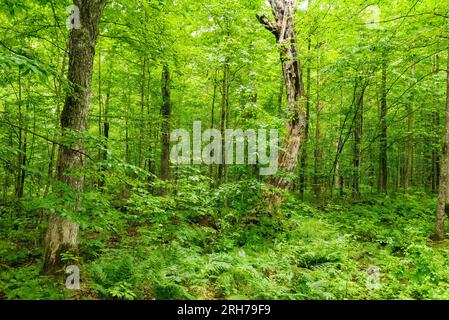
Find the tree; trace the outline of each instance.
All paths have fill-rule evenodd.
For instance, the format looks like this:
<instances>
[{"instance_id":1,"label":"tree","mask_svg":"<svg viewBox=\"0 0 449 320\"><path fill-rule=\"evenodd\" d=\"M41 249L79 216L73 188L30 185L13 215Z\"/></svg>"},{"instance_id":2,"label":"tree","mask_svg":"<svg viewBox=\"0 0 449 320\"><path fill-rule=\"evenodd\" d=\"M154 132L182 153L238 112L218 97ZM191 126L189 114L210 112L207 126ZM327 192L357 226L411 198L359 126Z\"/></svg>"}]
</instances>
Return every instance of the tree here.
<instances>
[{"instance_id":1,"label":"tree","mask_svg":"<svg viewBox=\"0 0 449 320\"><path fill-rule=\"evenodd\" d=\"M69 45L69 64L68 77L73 91L67 95L61 117L61 125L63 132L63 136L70 136L72 132L83 132L87 130L92 77L96 41L99 33L99 25L106 0L75 0L73 4L79 8L80 19L81 25L79 29L71 29ZM44 273L53 273L58 271L62 265L61 254L71 250L76 250L78 243L79 223L56 214L50 214L48 221L48 227L45 239L45 252L43 269ZM76 174L76 171L83 168L85 160L82 140L78 136L73 146L62 145L59 149L57 164L57 180L65 184L76 193L82 192L84 188L84 179L82 175ZM79 198L77 204L69 209L77 211L79 205Z\"/></svg>"},{"instance_id":2,"label":"tree","mask_svg":"<svg viewBox=\"0 0 449 320\"><path fill-rule=\"evenodd\" d=\"M287 112L287 135L284 142L281 155L279 159L279 169L287 173L293 173L296 169L298 158L298 153L305 140L306 118L304 95L304 87L302 77L302 67L298 57L298 51L294 19L295 0L271 0L269 1L275 21L271 21L265 16L257 16L261 24L275 36L280 54L286 90ZM281 177L271 179L270 183L278 187L285 189L290 189L292 183L291 180Z\"/></svg>"},{"instance_id":3,"label":"tree","mask_svg":"<svg viewBox=\"0 0 449 320\"><path fill-rule=\"evenodd\" d=\"M162 149L161 158L161 181L168 181L170 178L170 132L171 110L172 109L171 102L170 86L171 78L170 71L168 65L164 63L162 71L162 95L163 103L161 109L162 120L161 131L161 151ZM167 192L165 185L160 192L165 196Z\"/></svg>"},{"instance_id":4,"label":"tree","mask_svg":"<svg viewBox=\"0 0 449 320\"><path fill-rule=\"evenodd\" d=\"M438 240L443 240L445 237L444 222L445 216L448 187L449 171L449 49L448 51L447 78L447 90L446 103L445 116L444 135L444 139L442 153L440 173L439 189L438 204L436 218L436 225L435 238Z\"/></svg>"},{"instance_id":5,"label":"tree","mask_svg":"<svg viewBox=\"0 0 449 320\"><path fill-rule=\"evenodd\" d=\"M387 82L387 65L386 61L382 61L382 66L381 92L380 119L380 144L379 167L379 191L387 194L388 180L388 171L387 153L388 149L387 130L387 88L386 90Z\"/></svg>"}]
</instances>

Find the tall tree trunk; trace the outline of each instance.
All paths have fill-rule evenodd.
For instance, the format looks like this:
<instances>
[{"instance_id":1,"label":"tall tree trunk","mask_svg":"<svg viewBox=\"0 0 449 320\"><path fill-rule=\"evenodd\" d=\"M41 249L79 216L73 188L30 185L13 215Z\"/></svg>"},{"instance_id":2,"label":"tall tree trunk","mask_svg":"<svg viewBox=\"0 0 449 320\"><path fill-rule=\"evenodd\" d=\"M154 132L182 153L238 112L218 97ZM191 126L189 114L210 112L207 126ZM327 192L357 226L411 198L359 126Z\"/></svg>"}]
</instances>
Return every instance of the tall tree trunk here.
<instances>
[{"instance_id":1,"label":"tall tree trunk","mask_svg":"<svg viewBox=\"0 0 449 320\"><path fill-rule=\"evenodd\" d=\"M320 116L322 108L322 103L317 99L316 108L317 108L316 113L316 123L315 140L314 163L314 195L317 202L321 201L322 195L322 171L321 173L323 163L323 159L321 140L322 137L321 130Z\"/></svg>"},{"instance_id":2,"label":"tall tree trunk","mask_svg":"<svg viewBox=\"0 0 449 320\"><path fill-rule=\"evenodd\" d=\"M102 105L102 88L101 67L101 50L98 50L98 102L99 109L98 120L98 136L99 142L102 140L102 130L103 132L102 123L103 110ZM98 161L102 161L102 148L101 144L102 143L99 143L98 156Z\"/></svg>"},{"instance_id":3,"label":"tall tree trunk","mask_svg":"<svg viewBox=\"0 0 449 320\"><path fill-rule=\"evenodd\" d=\"M15 196L19 199L23 197L24 188L25 168L24 166L26 162L26 130L23 130L24 126L23 105L23 95L22 76L20 68L19 70L18 79L19 87L18 116L19 125L18 132L18 147L17 170Z\"/></svg>"},{"instance_id":4,"label":"tall tree trunk","mask_svg":"<svg viewBox=\"0 0 449 320\"><path fill-rule=\"evenodd\" d=\"M70 36L69 49L69 64L68 79L72 86L73 91L67 95L61 117L61 125L65 136L68 130L83 132L87 130L92 77L96 41L99 33L99 23L106 0L74 0L74 4L79 8L81 27L77 29L72 29ZM49 214L48 227L45 240L45 250L43 270L46 274L56 272L64 265L60 255L65 252L77 249L79 224L56 214ZM76 192L82 192L84 188L84 179L82 175L74 175L71 171L78 171L84 167L83 142L78 140L74 147L60 146L58 154L57 169L57 179L71 188ZM71 210L77 210L79 203L77 203Z\"/></svg>"},{"instance_id":5,"label":"tall tree trunk","mask_svg":"<svg viewBox=\"0 0 449 320\"><path fill-rule=\"evenodd\" d=\"M213 129L214 129L215 125L215 104L217 92L217 83L216 74L214 74L213 82L214 84L212 101L211 110L211 117L210 128ZM211 187L213 184L213 180L212 180L214 168L212 162L210 165L209 163L208 174L211 181Z\"/></svg>"},{"instance_id":6,"label":"tall tree trunk","mask_svg":"<svg viewBox=\"0 0 449 320\"><path fill-rule=\"evenodd\" d=\"M225 135L225 130L227 127L227 119L229 103L230 74L230 70L229 59L226 60L224 64L223 75L222 87L221 108L221 117L220 128L221 136L224 137ZM225 176L225 159L224 155L225 145L225 139L222 139L222 151L221 160L218 166L217 181L217 186L221 185L223 181L223 177Z\"/></svg>"},{"instance_id":7,"label":"tall tree trunk","mask_svg":"<svg viewBox=\"0 0 449 320\"><path fill-rule=\"evenodd\" d=\"M111 80L109 79L107 88L105 104L103 122L103 150L102 161L106 161L108 157L108 152L109 132L110 128L109 117L110 96L111 86Z\"/></svg>"},{"instance_id":8,"label":"tall tree trunk","mask_svg":"<svg viewBox=\"0 0 449 320\"><path fill-rule=\"evenodd\" d=\"M154 191L152 182L155 174L156 174L155 165L156 167L156 162L154 159L154 155L156 147L155 139L153 138L154 134L158 131L152 124L152 120L151 91L151 71L150 66L147 71L148 74L147 87L147 134L149 138L148 149L147 148L148 156L148 170L149 174L147 179L148 185L148 189L151 193Z\"/></svg>"},{"instance_id":9,"label":"tall tree trunk","mask_svg":"<svg viewBox=\"0 0 449 320\"><path fill-rule=\"evenodd\" d=\"M438 205L436 217L436 231L435 238L438 240L442 240L445 238L444 223L446 204L447 195L448 189L449 167L449 49L448 51L447 78L447 94L445 116L444 140L443 149L443 153L441 161L440 177L439 186L439 192Z\"/></svg>"},{"instance_id":10,"label":"tall tree trunk","mask_svg":"<svg viewBox=\"0 0 449 320\"><path fill-rule=\"evenodd\" d=\"M128 76L127 79L127 86L128 90L127 97L127 107L125 111L125 162L129 164L131 160L130 159L129 137L129 113L131 112L132 104L132 89L130 81L129 72L129 68L127 71Z\"/></svg>"},{"instance_id":11,"label":"tall tree trunk","mask_svg":"<svg viewBox=\"0 0 449 320\"><path fill-rule=\"evenodd\" d=\"M380 144L379 167L379 192L387 193L388 176L387 159L387 125L386 121L387 113L387 91L386 87L387 75L387 66L386 62L383 62L382 67L381 93L380 119Z\"/></svg>"},{"instance_id":12,"label":"tall tree trunk","mask_svg":"<svg viewBox=\"0 0 449 320\"><path fill-rule=\"evenodd\" d=\"M353 166L352 197L356 199L360 198L361 167L362 144L363 128L364 101L364 97L366 86L362 85L360 93L357 99L356 109L354 119L354 134L353 157Z\"/></svg>"},{"instance_id":13,"label":"tall tree trunk","mask_svg":"<svg viewBox=\"0 0 449 320\"><path fill-rule=\"evenodd\" d=\"M301 168L299 185L299 191L301 200L304 200L304 194L306 186L306 180L307 156L307 152L306 147L308 140L309 136L310 118L311 93L311 65L310 60L307 66L307 83L305 95L306 101L306 123L304 135L304 144L302 148L301 163ZM310 55L311 49L311 38L309 35L308 42L308 52Z\"/></svg>"},{"instance_id":14,"label":"tall tree trunk","mask_svg":"<svg viewBox=\"0 0 449 320\"><path fill-rule=\"evenodd\" d=\"M100 152L100 161L106 162L108 158L108 151L109 131L110 127L109 120L109 107L110 101L111 81L110 77L111 77L114 59L110 59L111 62L109 68L110 73L109 78L107 82L106 95L103 111L103 113L101 116L102 122L100 125L102 136L100 136L101 143ZM105 174L107 170L105 165L102 162L100 169L99 187L102 192L105 190Z\"/></svg>"},{"instance_id":15,"label":"tall tree trunk","mask_svg":"<svg viewBox=\"0 0 449 320\"><path fill-rule=\"evenodd\" d=\"M3 203L6 204L8 197L8 193L10 186L10 175L11 171L10 169L11 165L11 161L4 161L4 170L5 176L4 174L3 195ZM3 116L5 119L5 121L10 122L11 116L9 109L9 107L5 98L4 103L4 111ZM8 142L7 146L11 149L12 149L14 144L13 139L13 130L8 130L7 139Z\"/></svg>"},{"instance_id":16,"label":"tall tree trunk","mask_svg":"<svg viewBox=\"0 0 449 320\"><path fill-rule=\"evenodd\" d=\"M139 133L138 156L138 167L144 167L143 150L144 150L145 126L146 123L145 118L145 101L146 75L147 59L148 58L144 57L142 67L141 84L140 101L140 105L141 109L140 110Z\"/></svg>"},{"instance_id":17,"label":"tall tree trunk","mask_svg":"<svg viewBox=\"0 0 449 320\"><path fill-rule=\"evenodd\" d=\"M323 159L322 161L321 128L321 124L320 119L322 108L322 104L320 100L320 96L319 85L320 81L319 66L319 54L317 57L317 64L316 95L316 121L315 140L314 163L314 192L315 200L319 202L321 201L322 193L322 180L321 175L322 165Z\"/></svg>"},{"instance_id":18,"label":"tall tree trunk","mask_svg":"<svg viewBox=\"0 0 449 320\"><path fill-rule=\"evenodd\" d=\"M409 103L407 105L407 146L407 150L404 171L403 182L404 192L407 194L412 174L413 162L413 111L413 103L414 95L412 92ZM411 68L413 85L415 80L415 63L413 63Z\"/></svg>"},{"instance_id":19,"label":"tall tree trunk","mask_svg":"<svg viewBox=\"0 0 449 320\"><path fill-rule=\"evenodd\" d=\"M431 181L431 185L432 183L431 189L433 193L437 192L439 184L440 168L440 150L436 147L439 143L440 138L439 140L440 117L438 105L439 105L439 100L437 95L435 95L436 99L435 100L435 106L433 114L433 131L436 137L434 140L432 150L432 160ZM435 57L434 67L433 72L434 70L436 76L435 87L436 92L440 86L438 74L439 74L439 58L437 54Z\"/></svg>"},{"instance_id":20,"label":"tall tree trunk","mask_svg":"<svg viewBox=\"0 0 449 320\"><path fill-rule=\"evenodd\" d=\"M293 12L296 4L296 0L269 0L274 18L274 21L270 21L266 16L258 16L258 20L272 33L275 35L280 53L286 90L287 112L287 134L279 160L279 169L287 173L294 173L296 169L298 160L298 154L300 149L304 143L305 139L306 117L304 95L304 87L302 79L302 67L299 60ZM287 190L291 188L292 183L291 179L286 179L282 177L278 177L270 180L273 185Z\"/></svg>"},{"instance_id":21,"label":"tall tree trunk","mask_svg":"<svg viewBox=\"0 0 449 320\"><path fill-rule=\"evenodd\" d=\"M161 130L161 172L160 176L162 181L168 181L170 178L170 135L171 105L171 101L170 84L171 80L170 71L168 65L164 65L162 72L162 94L163 102L161 110L162 119ZM161 192L162 195L166 195L167 191L165 187L162 187Z\"/></svg>"}]
</instances>

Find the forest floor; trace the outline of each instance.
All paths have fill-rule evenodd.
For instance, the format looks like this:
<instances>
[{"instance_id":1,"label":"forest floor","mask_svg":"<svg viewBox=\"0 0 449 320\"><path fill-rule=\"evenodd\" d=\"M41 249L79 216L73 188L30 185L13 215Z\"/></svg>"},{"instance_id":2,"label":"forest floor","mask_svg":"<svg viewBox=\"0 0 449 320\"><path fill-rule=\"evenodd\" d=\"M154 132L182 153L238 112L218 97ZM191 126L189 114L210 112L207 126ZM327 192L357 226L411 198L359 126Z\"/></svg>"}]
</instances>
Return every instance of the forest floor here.
<instances>
[{"instance_id":1,"label":"forest floor","mask_svg":"<svg viewBox=\"0 0 449 320\"><path fill-rule=\"evenodd\" d=\"M87 228L82 232L80 257L67 257L80 265L81 289L72 291L64 288L64 282L40 275L42 244L33 239L42 238L43 230L35 227L42 218L40 214L16 214L13 208L1 208L0 269L0 298L7 299L449 299L449 242L432 243L436 198L423 194L391 196L371 196L358 203L344 204L331 203L319 208L288 197L277 214L261 213L254 204L234 206L233 199L227 199L227 207L209 213L204 205L189 199L190 207L164 203L166 214L155 220L156 213L150 218L137 214L128 206L126 223L114 226L104 231ZM144 212L143 205L135 200L134 206ZM203 212L197 216L187 212ZM147 206L156 207L153 202Z\"/></svg>"}]
</instances>

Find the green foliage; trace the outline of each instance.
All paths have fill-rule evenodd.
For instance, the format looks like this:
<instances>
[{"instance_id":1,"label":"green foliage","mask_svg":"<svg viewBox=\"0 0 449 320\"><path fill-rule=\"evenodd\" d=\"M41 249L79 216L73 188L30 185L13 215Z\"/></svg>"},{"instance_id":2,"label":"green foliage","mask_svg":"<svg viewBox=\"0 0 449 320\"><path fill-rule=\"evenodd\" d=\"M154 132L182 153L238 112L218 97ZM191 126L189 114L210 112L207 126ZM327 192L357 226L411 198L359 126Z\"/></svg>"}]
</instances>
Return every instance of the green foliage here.
<instances>
[{"instance_id":1,"label":"green foliage","mask_svg":"<svg viewBox=\"0 0 449 320\"><path fill-rule=\"evenodd\" d=\"M107 298L132 300L137 296L133 291L134 286L137 284L137 276L135 273L135 268L133 262L133 258L127 255L120 257L120 260L114 260L106 259L95 262L92 266L92 276L95 281L94 288L98 290L102 294L103 298Z\"/></svg>"},{"instance_id":2,"label":"green foliage","mask_svg":"<svg viewBox=\"0 0 449 320\"><path fill-rule=\"evenodd\" d=\"M106 1L95 51L88 115L86 130L61 129L61 122L81 120L64 118L64 100L72 94L66 71L73 65L68 47L69 30L63 26L67 16L65 1L4 0L0 4L0 277L0 299L394 299L449 299L449 245L445 242L433 242L435 202L446 90L443 54L447 49L447 4L443 1L377 1L379 21L367 24L367 1L342 0L299 1L295 16L297 51L304 83L304 101L298 103L309 116L309 130L298 170L276 174L292 184L291 192L278 190L268 183L275 177L258 176L259 165L228 165L219 184L217 165L170 165L170 180L158 179L161 169L161 124L190 131L195 120L210 128L278 129L280 138L288 134L285 86L275 39L258 21L255 14L265 14L270 20L272 12L264 0L164 0ZM80 224L79 248L61 253L62 264L76 264L81 270L81 292L64 290L64 279L40 275L48 217L51 213ZM387 125L388 194L378 195L380 124ZM171 117L162 124L161 66L172 70L170 87ZM62 146L83 154L82 167L61 173L58 161ZM400 194L411 145L412 160L409 194ZM66 174L83 180L83 188L71 188L61 181ZM387 100L387 116L379 119L380 98ZM304 176L304 201L298 201L299 176ZM355 139L356 120L360 118L362 138L359 146ZM360 181L360 197L351 189ZM337 177L343 183L340 190L333 185ZM360 168L355 158L361 153ZM385 86L386 97L380 97Z\"/></svg>"},{"instance_id":3,"label":"green foliage","mask_svg":"<svg viewBox=\"0 0 449 320\"><path fill-rule=\"evenodd\" d=\"M39 265L34 265L32 266L28 266L3 270L0 273L0 297L13 300L19 299L20 300L55 300L67 298L69 295L64 291L63 287L51 279L39 275L40 270Z\"/></svg>"}]
</instances>

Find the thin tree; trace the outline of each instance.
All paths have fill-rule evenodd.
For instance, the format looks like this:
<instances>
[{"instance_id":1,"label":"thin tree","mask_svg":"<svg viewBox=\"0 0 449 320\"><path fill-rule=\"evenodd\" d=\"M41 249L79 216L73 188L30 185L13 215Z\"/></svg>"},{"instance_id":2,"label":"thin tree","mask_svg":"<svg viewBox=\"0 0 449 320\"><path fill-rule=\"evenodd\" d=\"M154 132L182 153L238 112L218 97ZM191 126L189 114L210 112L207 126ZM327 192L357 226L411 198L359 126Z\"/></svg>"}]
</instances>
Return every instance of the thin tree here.
<instances>
[{"instance_id":1,"label":"thin tree","mask_svg":"<svg viewBox=\"0 0 449 320\"><path fill-rule=\"evenodd\" d=\"M379 166L379 192L387 193L388 176L387 157L388 144L387 135L387 90L386 86L387 78L387 65L386 61L383 61L382 66L381 92L380 115L380 143Z\"/></svg>"},{"instance_id":2,"label":"thin tree","mask_svg":"<svg viewBox=\"0 0 449 320\"><path fill-rule=\"evenodd\" d=\"M162 181L168 181L170 178L170 132L171 104L171 98L170 83L171 81L170 70L167 64L164 63L162 73L162 97L163 101L161 111L162 118L161 131L161 171L160 176ZM168 193L165 186L161 188L161 194L165 195Z\"/></svg>"}]
</instances>

